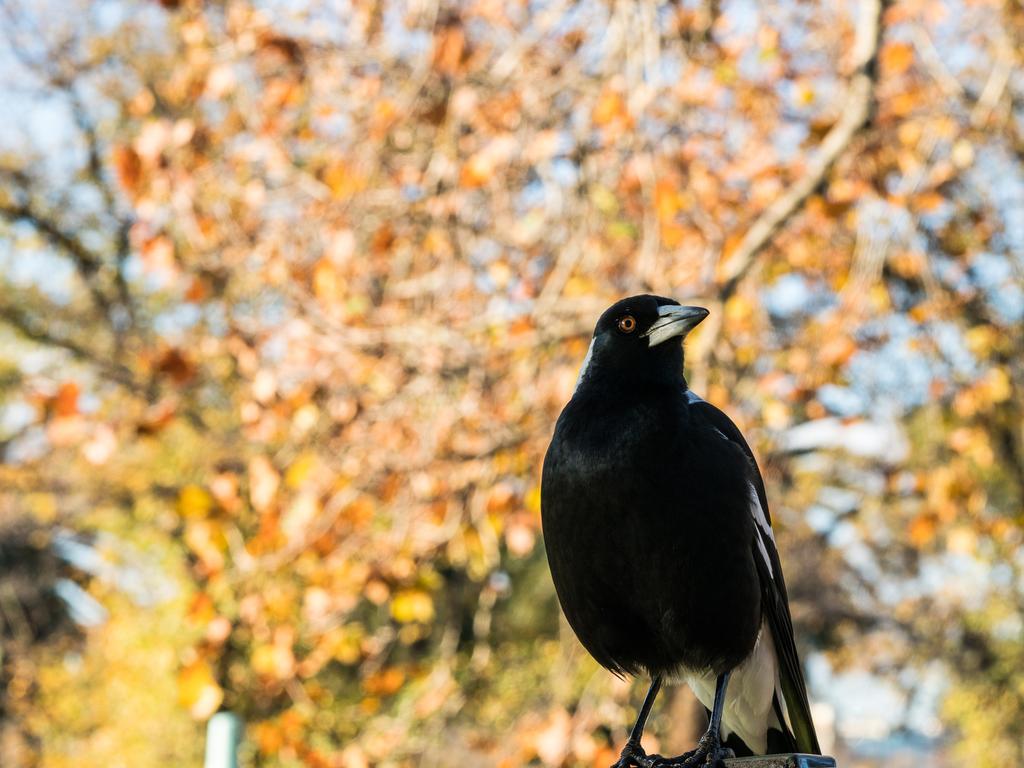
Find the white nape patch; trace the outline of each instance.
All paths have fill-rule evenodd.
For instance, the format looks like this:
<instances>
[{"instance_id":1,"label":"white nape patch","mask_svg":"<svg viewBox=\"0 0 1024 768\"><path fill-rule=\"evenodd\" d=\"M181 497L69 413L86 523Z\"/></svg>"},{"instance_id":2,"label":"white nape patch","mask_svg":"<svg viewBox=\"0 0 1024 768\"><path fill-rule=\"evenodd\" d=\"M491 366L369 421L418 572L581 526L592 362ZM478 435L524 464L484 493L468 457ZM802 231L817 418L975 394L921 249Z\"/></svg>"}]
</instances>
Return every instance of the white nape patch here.
<instances>
[{"instance_id":1,"label":"white nape patch","mask_svg":"<svg viewBox=\"0 0 1024 768\"><path fill-rule=\"evenodd\" d=\"M762 507L756 489L752 483L748 483L751 505L751 512L760 531L757 531L757 544L771 577L774 578L773 568L771 562L762 534L767 536L769 540L775 543L773 532Z\"/></svg>"},{"instance_id":2,"label":"white nape patch","mask_svg":"<svg viewBox=\"0 0 1024 768\"><path fill-rule=\"evenodd\" d=\"M767 626L763 624L751 655L732 671L726 695L722 721L722 735L724 739L733 731L757 754L764 754L767 749L767 732L769 728L782 728L772 705L773 697L781 687L773 639ZM709 709L713 707L716 682L716 676L711 672L686 675L684 679L700 702ZM779 691L780 703L785 713L785 703Z\"/></svg>"},{"instance_id":3,"label":"white nape patch","mask_svg":"<svg viewBox=\"0 0 1024 768\"><path fill-rule=\"evenodd\" d=\"M581 367L574 389L574 394L578 389L587 371L592 358L596 337L593 337L591 341L586 355Z\"/></svg>"}]
</instances>

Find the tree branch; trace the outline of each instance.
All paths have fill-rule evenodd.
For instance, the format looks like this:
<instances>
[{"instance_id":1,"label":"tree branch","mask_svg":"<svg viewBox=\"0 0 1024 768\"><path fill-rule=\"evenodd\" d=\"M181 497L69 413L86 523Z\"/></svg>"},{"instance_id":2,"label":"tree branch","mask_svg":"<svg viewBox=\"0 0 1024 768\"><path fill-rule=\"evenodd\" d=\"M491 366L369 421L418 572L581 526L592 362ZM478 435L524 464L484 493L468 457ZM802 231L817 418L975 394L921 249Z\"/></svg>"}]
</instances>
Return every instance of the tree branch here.
<instances>
[{"instance_id":1,"label":"tree branch","mask_svg":"<svg viewBox=\"0 0 1024 768\"><path fill-rule=\"evenodd\" d=\"M880 46L882 27L882 14L887 0L861 0L853 52L855 71L850 81L841 116L825 137L802 177L764 211L752 225L735 251L725 263L719 283L718 297L724 301L734 293L739 283L755 262L756 257L770 241L773 235L800 209L856 135L868 122L873 109L875 87L877 80L877 59Z\"/></svg>"},{"instance_id":2,"label":"tree branch","mask_svg":"<svg viewBox=\"0 0 1024 768\"><path fill-rule=\"evenodd\" d=\"M9 23L2 30L10 51L25 70L33 74L54 90L64 94L68 100L74 122L82 136L88 160L82 171L86 179L93 184L103 199L107 214L117 225L112 240L114 250L113 281L117 300L133 325L135 320L135 306L124 273L126 263L131 253L129 234L132 223L131 215L119 215L117 191L104 172L101 139L94 120L76 87L76 78L93 70L102 61L68 60L67 51L71 41L55 46L44 43L44 56L33 56L18 40L15 30L28 19L6 2L0 2L0 11ZM111 328L119 345L122 340L122 330L111 314L111 300L91 279L102 267L102 259L88 252L83 246L37 213L30 211L27 204L3 211L9 218L12 212L29 221L53 244L63 249L75 262L95 301L111 321ZM15 171L14 176L26 194L31 193L28 179ZM39 29L33 29L34 37L45 41L45 37Z\"/></svg>"},{"instance_id":3,"label":"tree branch","mask_svg":"<svg viewBox=\"0 0 1024 768\"><path fill-rule=\"evenodd\" d=\"M86 107L72 85L63 88L70 101L75 122L82 134L86 144L88 159L87 169L88 177L101 193L109 216L117 222L117 231L114 239L115 253L114 281L119 301L127 313L130 320L134 323L135 317L134 303L124 276L124 267L131 252L129 236L132 220L130 216L123 217L118 215L118 201L114 188L105 176L101 155L100 139L94 123L90 118Z\"/></svg>"},{"instance_id":4,"label":"tree branch","mask_svg":"<svg viewBox=\"0 0 1024 768\"><path fill-rule=\"evenodd\" d=\"M0 322L4 322L24 338L47 346L65 350L75 358L98 368L105 377L139 395L145 395L145 387L133 377L130 371L122 366L105 360L102 355L96 353L71 339L56 336L18 307L9 305L0 305Z\"/></svg>"},{"instance_id":5,"label":"tree branch","mask_svg":"<svg viewBox=\"0 0 1024 768\"><path fill-rule=\"evenodd\" d=\"M785 193L760 214L721 269L713 296L716 311L711 313L693 351L694 386L700 389L706 388L710 357L722 329L724 304L735 293L741 282L756 262L757 257L771 241L773 237L802 207L855 137L869 121L874 108L874 98L878 74L878 56L882 35L884 9L890 0L861 0L852 52L854 68L840 117L825 136L802 176L793 183Z\"/></svg>"},{"instance_id":6,"label":"tree branch","mask_svg":"<svg viewBox=\"0 0 1024 768\"><path fill-rule=\"evenodd\" d=\"M6 203L0 203L0 216L12 223L24 221L31 225L44 239L71 259L99 310L109 317L111 308L109 299L94 281L102 266L102 261L78 240L65 232L53 221L23 203Z\"/></svg>"},{"instance_id":7,"label":"tree branch","mask_svg":"<svg viewBox=\"0 0 1024 768\"><path fill-rule=\"evenodd\" d=\"M0 304L0 323L4 323L25 339L51 348L64 350L77 360L95 368L101 377L112 383L116 384L149 403L155 402L159 396L158 381L153 377L147 384L134 375L130 369L118 363L110 361L101 353L92 350L75 340L54 334L41 323L17 306ZM200 410L190 403L185 403L177 410L197 431L205 432L210 429Z\"/></svg>"},{"instance_id":8,"label":"tree branch","mask_svg":"<svg viewBox=\"0 0 1024 768\"><path fill-rule=\"evenodd\" d=\"M0 203L0 214L12 223L22 220L28 223L52 245L65 252L75 263L83 277L90 278L101 270L101 261L76 239L61 230L55 223L24 204Z\"/></svg>"}]
</instances>

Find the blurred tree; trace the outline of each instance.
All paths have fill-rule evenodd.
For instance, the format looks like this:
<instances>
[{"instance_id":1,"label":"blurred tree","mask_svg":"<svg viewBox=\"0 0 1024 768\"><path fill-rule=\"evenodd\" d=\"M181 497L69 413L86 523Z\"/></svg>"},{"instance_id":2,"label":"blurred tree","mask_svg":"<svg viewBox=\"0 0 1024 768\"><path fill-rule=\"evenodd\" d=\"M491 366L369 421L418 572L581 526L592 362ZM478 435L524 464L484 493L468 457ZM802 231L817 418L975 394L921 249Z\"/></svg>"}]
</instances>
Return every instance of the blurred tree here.
<instances>
[{"instance_id":1,"label":"blurred tree","mask_svg":"<svg viewBox=\"0 0 1024 768\"><path fill-rule=\"evenodd\" d=\"M12 530L35 530L33 557L60 556L78 588L55 592L72 613L101 607L83 645L4 638L5 695L4 765L199 764L203 721L224 705L247 719L249 765L608 765L627 724L628 687L596 669L561 628L538 536L538 468L555 416L570 394L595 315L620 294L643 289L708 303L715 311L689 350L690 381L755 436L767 473L822 722L832 707L839 739L879 742L891 754L902 743L952 738L958 758L983 766L1023 762L1022 603L1024 228L1024 15L1019 4L973 1L837 4L720 2L380 3L172 2L2 3L4 95L15 118L0 135L0 445L4 483L0 550L22 546ZM659 712L653 735L669 748L684 748L693 714L681 697L673 720ZM858 713L854 683L865 672L896 705Z\"/></svg>"}]
</instances>

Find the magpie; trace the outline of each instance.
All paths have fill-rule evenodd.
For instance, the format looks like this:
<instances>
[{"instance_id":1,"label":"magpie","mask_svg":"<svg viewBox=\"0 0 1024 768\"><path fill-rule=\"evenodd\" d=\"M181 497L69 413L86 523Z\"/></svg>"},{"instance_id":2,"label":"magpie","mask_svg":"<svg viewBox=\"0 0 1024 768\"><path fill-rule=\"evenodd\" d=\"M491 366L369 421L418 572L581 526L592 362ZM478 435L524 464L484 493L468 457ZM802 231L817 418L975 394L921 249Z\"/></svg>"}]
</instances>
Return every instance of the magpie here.
<instances>
[{"instance_id":1,"label":"magpie","mask_svg":"<svg viewBox=\"0 0 1024 768\"><path fill-rule=\"evenodd\" d=\"M616 302L599 318L572 397L559 417L543 465L541 491L542 527L550 571L562 610L581 643L598 662L617 676L647 674L652 680L636 722L614 768L687 768L716 765L737 753L796 752L820 754L795 643L785 583L771 527L764 483L749 445L733 422L721 411L689 390L683 372L683 338L709 314L708 310L654 295L638 295ZM646 720L664 679L682 677L709 712L709 726L693 751L671 758L646 754L640 743Z\"/></svg>"}]
</instances>

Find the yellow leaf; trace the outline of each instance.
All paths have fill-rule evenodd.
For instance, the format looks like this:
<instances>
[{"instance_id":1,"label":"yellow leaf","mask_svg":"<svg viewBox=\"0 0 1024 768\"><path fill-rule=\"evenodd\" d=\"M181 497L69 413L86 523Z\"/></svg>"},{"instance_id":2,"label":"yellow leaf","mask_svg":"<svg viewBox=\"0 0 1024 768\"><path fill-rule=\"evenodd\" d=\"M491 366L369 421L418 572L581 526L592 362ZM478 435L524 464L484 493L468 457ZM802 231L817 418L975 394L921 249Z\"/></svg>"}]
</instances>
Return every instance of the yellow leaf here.
<instances>
[{"instance_id":1,"label":"yellow leaf","mask_svg":"<svg viewBox=\"0 0 1024 768\"><path fill-rule=\"evenodd\" d=\"M346 627L330 639L330 650L334 659L345 665L355 665L362 659L362 640L365 633L361 625L354 624Z\"/></svg>"},{"instance_id":2,"label":"yellow leaf","mask_svg":"<svg viewBox=\"0 0 1024 768\"><path fill-rule=\"evenodd\" d=\"M313 275L313 291L315 296L324 303L332 303L342 300L346 287L345 280L336 267L327 259L320 259L314 268Z\"/></svg>"},{"instance_id":3,"label":"yellow leaf","mask_svg":"<svg viewBox=\"0 0 1024 768\"><path fill-rule=\"evenodd\" d=\"M42 523L51 523L58 518L59 508L57 497L53 494L41 492L27 493L22 498L28 509L35 518Z\"/></svg>"},{"instance_id":4,"label":"yellow leaf","mask_svg":"<svg viewBox=\"0 0 1024 768\"><path fill-rule=\"evenodd\" d=\"M605 125L610 123L617 119L626 117L626 103L621 93L611 90L605 90L600 96L594 108L592 115L593 122L598 125Z\"/></svg>"},{"instance_id":5,"label":"yellow leaf","mask_svg":"<svg viewBox=\"0 0 1024 768\"><path fill-rule=\"evenodd\" d=\"M875 285L870 288L868 292L868 297L874 309L878 311L884 311L888 309L890 305L890 299L888 291L883 285Z\"/></svg>"},{"instance_id":6,"label":"yellow leaf","mask_svg":"<svg viewBox=\"0 0 1024 768\"><path fill-rule=\"evenodd\" d=\"M257 674L267 677L273 677L276 669L275 650L274 645L268 644L263 644L255 647L252 652L250 659L250 666Z\"/></svg>"},{"instance_id":7,"label":"yellow leaf","mask_svg":"<svg viewBox=\"0 0 1024 768\"><path fill-rule=\"evenodd\" d=\"M331 191L334 197L338 199L345 199L360 191L364 185L362 177L352 169L342 163L338 163L327 168L323 174L323 181Z\"/></svg>"},{"instance_id":8,"label":"yellow leaf","mask_svg":"<svg viewBox=\"0 0 1024 768\"><path fill-rule=\"evenodd\" d=\"M541 503L540 486L533 486L527 493L524 498L524 505L526 509L535 514L540 513Z\"/></svg>"},{"instance_id":9,"label":"yellow leaf","mask_svg":"<svg viewBox=\"0 0 1024 768\"><path fill-rule=\"evenodd\" d=\"M404 623L417 621L428 622L434 618L434 606L431 596L423 590L417 589L406 589L397 593L392 600L391 609L392 616L398 621Z\"/></svg>"},{"instance_id":10,"label":"yellow leaf","mask_svg":"<svg viewBox=\"0 0 1024 768\"><path fill-rule=\"evenodd\" d=\"M973 327L966 331L965 336L968 347L973 354L979 357L987 357L993 347L999 340L999 334L993 327L980 325Z\"/></svg>"},{"instance_id":11,"label":"yellow leaf","mask_svg":"<svg viewBox=\"0 0 1024 768\"><path fill-rule=\"evenodd\" d=\"M573 276L567 282L564 291L565 296L575 297L589 295L593 293L594 289L594 282L589 278L578 276Z\"/></svg>"},{"instance_id":12,"label":"yellow leaf","mask_svg":"<svg viewBox=\"0 0 1024 768\"><path fill-rule=\"evenodd\" d=\"M1012 388L1009 377L1003 368L992 368L984 378L983 383L984 392L992 403L998 403L1006 401L1012 393Z\"/></svg>"},{"instance_id":13,"label":"yellow leaf","mask_svg":"<svg viewBox=\"0 0 1024 768\"><path fill-rule=\"evenodd\" d=\"M300 455L289 467L285 475L285 482L287 486L294 489L300 487L309 477L315 467L317 460L315 454L306 452Z\"/></svg>"},{"instance_id":14,"label":"yellow leaf","mask_svg":"<svg viewBox=\"0 0 1024 768\"><path fill-rule=\"evenodd\" d=\"M738 324L746 322L752 314L754 310L752 303L745 297L735 293L727 302L724 311L727 321L733 324Z\"/></svg>"},{"instance_id":15,"label":"yellow leaf","mask_svg":"<svg viewBox=\"0 0 1024 768\"><path fill-rule=\"evenodd\" d=\"M224 693L214 678L211 668L205 660L200 659L182 668L178 675L178 700L180 705L188 709L193 718L204 721L216 712L223 700Z\"/></svg>"},{"instance_id":16,"label":"yellow leaf","mask_svg":"<svg viewBox=\"0 0 1024 768\"><path fill-rule=\"evenodd\" d=\"M179 514L186 518L201 518L206 517L213 505L213 500L210 494L203 488L194 484L188 484L180 491L177 504Z\"/></svg>"},{"instance_id":17,"label":"yellow leaf","mask_svg":"<svg viewBox=\"0 0 1024 768\"><path fill-rule=\"evenodd\" d=\"M606 215L612 215L616 213L619 207L617 199L612 191L605 187L598 184L593 187L590 192L591 201L600 212Z\"/></svg>"}]
</instances>

